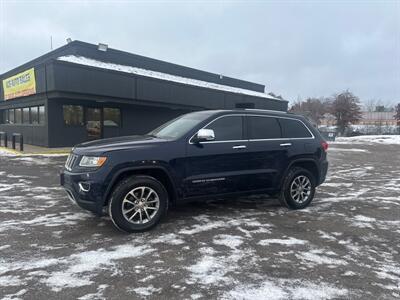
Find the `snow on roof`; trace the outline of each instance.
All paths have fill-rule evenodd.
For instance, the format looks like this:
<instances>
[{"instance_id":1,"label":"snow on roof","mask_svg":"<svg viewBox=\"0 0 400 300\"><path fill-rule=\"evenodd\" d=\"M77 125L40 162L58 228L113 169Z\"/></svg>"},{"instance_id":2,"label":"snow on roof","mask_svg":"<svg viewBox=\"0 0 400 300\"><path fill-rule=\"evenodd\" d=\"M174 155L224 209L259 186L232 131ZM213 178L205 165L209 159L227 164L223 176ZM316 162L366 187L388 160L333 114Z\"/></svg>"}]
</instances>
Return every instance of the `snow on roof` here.
<instances>
[{"instance_id":1,"label":"snow on roof","mask_svg":"<svg viewBox=\"0 0 400 300\"><path fill-rule=\"evenodd\" d=\"M213 89L223 91L246 95L259 97L283 101L282 99L276 98L265 93L258 92L240 88L194 79L160 72L149 70L131 66L123 65L100 61L82 56L68 55L66 56L62 56L57 58L57 60L105 69L118 71L148 77L184 84L188 85L201 87Z\"/></svg>"}]
</instances>

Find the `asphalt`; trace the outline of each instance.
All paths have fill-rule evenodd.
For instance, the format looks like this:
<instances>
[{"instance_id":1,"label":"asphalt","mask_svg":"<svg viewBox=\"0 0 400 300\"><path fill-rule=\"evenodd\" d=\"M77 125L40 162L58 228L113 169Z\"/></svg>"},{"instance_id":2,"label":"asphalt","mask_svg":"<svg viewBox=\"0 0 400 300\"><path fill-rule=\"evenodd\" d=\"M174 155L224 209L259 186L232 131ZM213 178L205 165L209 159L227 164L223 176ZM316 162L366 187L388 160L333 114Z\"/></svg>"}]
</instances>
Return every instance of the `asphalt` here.
<instances>
[{"instance_id":1,"label":"asphalt","mask_svg":"<svg viewBox=\"0 0 400 300\"><path fill-rule=\"evenodd\" d=\"M372 144L333 144L329 152L330 168L327 182L318 188L316 197L309 208L297 212L280 207L277 200L262 196L217 201L210 196L208 203L196 203L173 207L160 225L150 232L127 235L116 230L108 217L98 218L82 210L68 200L58 183L58 173L65 160L66 156L36 157L0 156L0 299L232 299L400 299L400 146Z\"/></svg>"}]
</instances>

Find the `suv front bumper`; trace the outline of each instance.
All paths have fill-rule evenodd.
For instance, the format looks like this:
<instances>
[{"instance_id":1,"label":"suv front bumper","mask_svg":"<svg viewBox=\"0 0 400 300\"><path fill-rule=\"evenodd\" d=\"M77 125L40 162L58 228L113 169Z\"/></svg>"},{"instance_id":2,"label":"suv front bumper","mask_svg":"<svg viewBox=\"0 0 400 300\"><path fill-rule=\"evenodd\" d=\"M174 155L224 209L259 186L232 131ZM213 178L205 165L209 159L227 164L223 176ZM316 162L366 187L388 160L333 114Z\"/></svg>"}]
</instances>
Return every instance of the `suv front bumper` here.
<instances>
[{"instance_id":1,"label":"suv front bumper","mask_svg":"<svg viewBox=\"0 0 400 300\"><path fill-rule=\"evenodd\" d=\"M88 173L71 173L64 169L60 174L60 183L65 189L69 199L71 200L83 209L88 210L100 216L103 214L103 192L102 183L96 181L92 179Z\"/></svg>"}]
</instances>

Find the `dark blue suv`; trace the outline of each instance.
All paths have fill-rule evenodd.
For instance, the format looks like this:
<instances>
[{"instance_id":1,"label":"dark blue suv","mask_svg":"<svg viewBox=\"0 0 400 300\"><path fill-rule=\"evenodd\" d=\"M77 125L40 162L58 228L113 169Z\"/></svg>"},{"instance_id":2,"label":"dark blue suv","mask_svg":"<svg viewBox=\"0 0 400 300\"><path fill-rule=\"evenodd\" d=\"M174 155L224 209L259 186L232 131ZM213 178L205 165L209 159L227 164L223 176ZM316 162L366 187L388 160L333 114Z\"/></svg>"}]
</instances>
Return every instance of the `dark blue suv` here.
<instances>
[{"instance_id":1,"label":"dark blue suv","mask_svg":"<svg viewBox=\"0 0 400 300\"><path fill-rule=\"evenodd\" d=\"M260 193L277 195L282 204L292 209L300 209L306 207L313 199L316 187L325 180L328 165L327 158L328 145L321 137L319 133L304 117L288 113L260 110L216 110L195 112L181 116L142 136L129 136L88 142L76 146L69 156L61 175L61 183L65 188L70 198L83 208L100 215L107 209L113 223L120 229L129 232L145 231L156 225L167 211L169 203Z\"/></svg>"}]
</instances>

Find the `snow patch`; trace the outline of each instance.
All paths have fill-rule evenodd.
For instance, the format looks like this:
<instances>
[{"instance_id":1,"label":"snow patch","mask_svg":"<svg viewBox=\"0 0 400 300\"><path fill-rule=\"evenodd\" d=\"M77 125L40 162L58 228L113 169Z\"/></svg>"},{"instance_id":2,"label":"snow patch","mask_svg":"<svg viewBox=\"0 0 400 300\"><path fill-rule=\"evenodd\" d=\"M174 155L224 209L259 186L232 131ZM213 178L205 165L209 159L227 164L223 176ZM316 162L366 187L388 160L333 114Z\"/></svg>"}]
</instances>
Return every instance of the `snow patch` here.
<instances>
[{"instance_id":1,"label":"snow patch","mask_svg":"<svg viewBox=\"0 0 400 300\"><path fill-rule=\"evenodd\" d=\"M283 239L265 239L258 242L258 244L263 246L267 246L271 244L276 244L289 246L296 245L303 245L309 242L306 241L290 237L289 238Z\"/></svg>"},{"instance_id":2,"label":"snow patch","mask_svg":"<svg viewBox=\"0 0 400 300\"><path fill-rule=\"evenodd\" d=\"M222 299L238 299L242 300L265 299L311 299L325 299L342 298L348 295L348 291L325 283L316 284L308 282L302 282L295 280L293 281L279 280L267 280L259 285L241 285L223 295Z\"/></svg>"},{"instance_id":3,"label":"snow patch","mask_svg":"<svg viewBox=\"0 0 400 300\"><path fill-rule=\"evenodd\" d=\"M176 234L171 233L169 234L165 234L156 238L150 242L153 244L160 243L162 243L172 245L180 245L185 243L184 240L180 239Z\"/></svg>"},{"instance_id":4,"label":"snow patch","mask_svg":"<svg viewBox=\"0 0 400 300\"><path fill-rule=\"evenodd\" d=\"M0 286L20 286L22 285L22 281L18 276L14 276L8 275L10 276L0 276Z\"/></svg>"},{"instance_id":5,"label":"snow patch","mask_svg":"<svg viewBox=\"0 0 400 300\"><path fill-rule=\"evenodd\" d=\"M330 147L329 150L330 151L348 152L360 152L369 153L369 151L364 149L358 149L354 148L352 149L338 148Z\"/></svg>"},{"instance_id":6,"label":"snow patch","mask_svg":"<svg viewBox=\"0 0 400 300\"><path fill-rule=\"evenodd\" d=\"M161 291L161 288L156 288L152 285L151 285L147 287L140 287L132 289L128 289L131 291L134 291L136 294L147 297L157 292Z\"/></svg>"},{"instance_id":7,"label":"snow patch","mask_svg":"<svg viewBox=\"0 0 400 300\"><path fill-rule=\"evenodd\" d=\"M342 137L336 138L335 142L332 142L332 144L361 144L370 143L387 144L391 144L400 145L400 135L366 135L364 136L346 137Z\"/></svg>"},{"instance_id":8,"label":"snow patch","mask_svg":"<svg viewBox=\"0 0 400 300\"><path fill-rule=\"evenodd\" d=\"M330 265L335 266L342 265L346 265L348 264L345 260L337 258L333 258L322 254L324 252L321 250L313 250L309 252L304 252L300 254L296 254L296 257L301 260L312 265Z\"/></svg>"},{"instance_id":9,"label":"snow patch","mask_svg":"<svg viewBox=\"0 0 400 300\"><path fill-rule=\"evenodd\" d=\"M223 245L233 249L235 249L243 243L243 238L239 236L235 236L223 234L220 234L214 238L213 243L219 245Z\"/></svg>"},{"instance_id":10,"label":"snow patch","mask_svg":"<svg viewBox=\"0 0 400 300\"><path fill-rule=\"evenodd\" d=\"M144 245L140 246L128 245L121 245L109 250L102 249L89 251L71 255L65 262L71 266L67 269L62 271L55 272L48 278L44 280L44 283L51 287L55 291L59 291L64 288L69 287L78 287L92 284L91 277L96 269L107 267L111 267L115 265L115 261L127 258L132 258L144 255L155 251L156 250Z\"/></svg>"}]
</instances>

